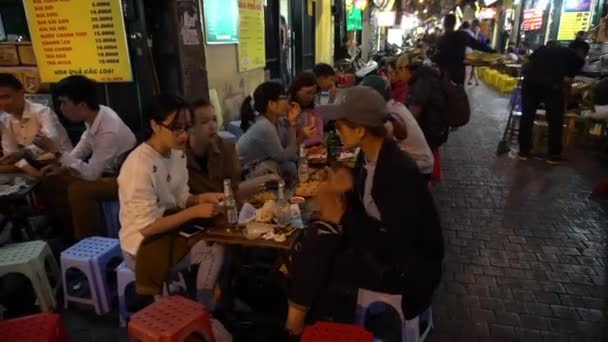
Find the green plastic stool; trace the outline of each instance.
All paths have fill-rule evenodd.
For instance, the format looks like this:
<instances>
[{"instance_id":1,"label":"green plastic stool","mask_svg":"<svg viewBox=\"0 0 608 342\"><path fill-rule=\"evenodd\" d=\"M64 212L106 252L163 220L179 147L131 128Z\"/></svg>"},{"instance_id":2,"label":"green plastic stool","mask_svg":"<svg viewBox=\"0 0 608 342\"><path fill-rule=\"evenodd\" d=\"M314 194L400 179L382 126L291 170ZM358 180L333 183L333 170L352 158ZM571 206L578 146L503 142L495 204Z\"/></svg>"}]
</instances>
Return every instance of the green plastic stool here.
<instances>
[{"instance_id":1,"label":"green plastic stool","mask_svg":"<svg viewBox=\"0 0 608 342\"><path fill-rule=\"evenodd\" d=\"M43 241L32 241L30 242L11 244L0 248L0 277L10 273L17 273L25 275L31 282L37 297L41 310L46 312L54 310L56 307L55 295L59 289L61 284L61 275L60 270L52 253L47 243ZM48 278L45 266L47 260L57 284L52 289Z\"/></svg>"}]
</instances>

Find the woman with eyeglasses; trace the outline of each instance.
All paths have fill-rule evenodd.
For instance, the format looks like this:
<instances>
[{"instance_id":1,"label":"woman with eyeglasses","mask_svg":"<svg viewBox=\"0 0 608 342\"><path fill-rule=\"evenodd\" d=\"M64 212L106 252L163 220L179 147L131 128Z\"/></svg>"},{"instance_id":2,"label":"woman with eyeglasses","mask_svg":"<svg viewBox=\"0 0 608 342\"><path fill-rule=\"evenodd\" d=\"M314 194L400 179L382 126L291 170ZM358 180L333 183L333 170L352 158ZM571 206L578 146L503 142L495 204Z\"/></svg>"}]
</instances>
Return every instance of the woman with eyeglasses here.
<instances>
[{"instance_id":1,"label":"woman with eyeglasses","mask_svg":"<svg viewBox=\"0 0 608 342\"><path fill-rule=\"evenodd\" d=\"M119 233L120 243L127 266L135 271L136 279L136 291L140 298L136 306L147 304L153 296L161 293L164 282L170 270L183 259L197 242L197 255L206 254L205 260L200 260L198 285L199 295L208 306L213 307L212 294L222 261L223 251L219 245L208 246L195 235L187 238L179 234L180 227L195 219L212 218L220 212L219 202L224 198L222 193L208 193L194 196L189 193L187 163L184 151L189 135L192 117L190 106L180 97L162 95L155 98L149 112L149 126L142 143L133 150L127 158L122 167L118 178L121 228Z\"/></svg>"},{"instance_id":2,"label":"woman with eyeglasses","mask_svg":"<svg viewBox=\"0 0 608 342\"><path fill-rule=\"evenodd\" d=\"M300 105L296 103L290 103L284 88L281 84L274 82L265 82L256 88L252 97L247 97L242 107L242 118L242 122L246 121L252 124L237 143L237 150L245 178L252 178L271 173L277 174L283 177L287 183L294 181L297 174L296 162L298 157L298 141L296 134L298 117L301 111Z\"/></svg>"}]
</instances>

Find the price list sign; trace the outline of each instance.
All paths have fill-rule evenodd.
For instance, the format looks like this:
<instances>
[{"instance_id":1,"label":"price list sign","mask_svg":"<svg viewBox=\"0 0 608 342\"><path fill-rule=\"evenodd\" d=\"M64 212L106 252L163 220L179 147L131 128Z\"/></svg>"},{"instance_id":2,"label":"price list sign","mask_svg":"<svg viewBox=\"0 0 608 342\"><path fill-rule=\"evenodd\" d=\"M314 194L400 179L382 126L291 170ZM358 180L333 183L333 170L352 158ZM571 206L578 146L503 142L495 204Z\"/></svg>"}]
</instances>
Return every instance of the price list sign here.
<instances>
[{"instance_id":1,"label":"price list sign","mask_svg":"<svg viewBox=\"0 0 608 342\"><path fill-rule=\"evenodd\" d=\"M82 75L100 82L127 82L132 81L132 76L122 13L121 0L24 0L25 9L29 28L40 74L41 81L49 83L56 82L70 75Z\"/></svg>"}]
</instances>

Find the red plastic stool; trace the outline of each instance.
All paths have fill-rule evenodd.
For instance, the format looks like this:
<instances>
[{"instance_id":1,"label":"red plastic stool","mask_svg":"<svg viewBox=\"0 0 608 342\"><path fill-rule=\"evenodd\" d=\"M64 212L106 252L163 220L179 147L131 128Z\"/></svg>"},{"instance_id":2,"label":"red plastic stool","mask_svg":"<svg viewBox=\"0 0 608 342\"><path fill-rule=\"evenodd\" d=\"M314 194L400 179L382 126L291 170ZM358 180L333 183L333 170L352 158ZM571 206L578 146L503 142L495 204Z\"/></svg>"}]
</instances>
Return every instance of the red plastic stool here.
<instances>
[{"instance_id":1,"label":"red plastic stool","mask_svg":"<svg viewBox=\"0 0 608 342\"><path fill-rule=\"evenodd\" d=\"M0 321L0 341L16 341L39 342L68 342L59 314L43 313L9 320Z\"/></svg>"},{"instance_id":2,"label":"red plastic stool","mask_svg":"<svg viewBox=\"0 0 608 342\"><path fill-rule=\"evenodd\" d=\"M128 326L128 341L159 342L179 342L186 341L189 336L194 333L199 333L209 342L215 342L215 337L212 331L211 324L208 315L204 306L198 303L184 298L180 296L164 297L147 307L131 316Z\"/></svg>"},{"instance_id":3,"label":"red plastic stool","mask_svg":"<svg viewBox=\"0 0 608 342\"><path fill-rule=\"evenodd\" d=\"M440 157L439 150L437 149L433 149L432 151L434 159L434 165L432 175L432 180L438 183L441 179L441 170Z\"/></svg>"},{"instance_id":4,"label":"red plastic stool","mask_svg":"<svg viewBox=\"0 0 608 342\"><path fill-rule=\"evenodd\" d=\"M301 342L342 342L340 341L349 342L372 342L373 338L372 333L359 326L327 322L316 322L314 325L306 327L302 336Z\"/></svg>"}]
</instances>

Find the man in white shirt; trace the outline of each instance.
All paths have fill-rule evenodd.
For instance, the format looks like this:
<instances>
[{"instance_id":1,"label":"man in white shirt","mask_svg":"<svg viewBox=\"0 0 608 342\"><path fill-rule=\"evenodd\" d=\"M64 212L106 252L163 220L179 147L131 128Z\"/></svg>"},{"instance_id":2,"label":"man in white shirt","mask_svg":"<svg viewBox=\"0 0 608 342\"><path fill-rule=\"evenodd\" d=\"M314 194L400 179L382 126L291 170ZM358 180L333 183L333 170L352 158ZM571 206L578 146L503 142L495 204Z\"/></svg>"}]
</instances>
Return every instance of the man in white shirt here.
<instances>
[{"instance_id":1,"label":"man in white shirt","mask_svg":"<svg viewBox=\"0 0 608 342\"><path fill-rule=\"evenodd\" d=\"M0 128L2 132L2 148L3 156L0 160L0 172L16 172L22 170L28 172L35 170L30 163L31 162L36 166L40 166L40 162L46 160L52 160L54 156L41 150L33 143L36 136L41 134L46 136L57 144L59 151L69 153L73 148L65 129L59 121L56 115L49 107L26 100L23 85L14 75L6 73L0 73L0 110L3 114L0 120Z\"/></svg>"},{"instance_id":2,"label":"man in white shirt","mask_svg":"<svg viewBox=\"0 0 608 342\"><path fill-rule=\"evenodd\" d=\"M43 173L47 176L41 187L47 199L46 203L56 214L61 215L58 220L66 227L73 227L74 237L78 239L97 234L99 225L97 206L98 201L116 200L118 196L116 177L120 162L137 142L131 130L111 108L99 104L97 97L97 83L83 76L71 76L60 81L53 91L54 97L58 99L61 111L66 118L73 122L84 122L86 129L76 147L69 153L63 153L57 144L46 136L38 136L34 141L42 150L55 154L57 162L44 168Z\"/></svg>"}]
</instances>

